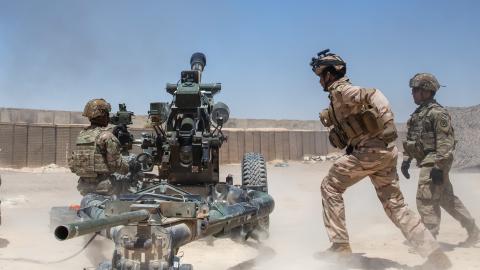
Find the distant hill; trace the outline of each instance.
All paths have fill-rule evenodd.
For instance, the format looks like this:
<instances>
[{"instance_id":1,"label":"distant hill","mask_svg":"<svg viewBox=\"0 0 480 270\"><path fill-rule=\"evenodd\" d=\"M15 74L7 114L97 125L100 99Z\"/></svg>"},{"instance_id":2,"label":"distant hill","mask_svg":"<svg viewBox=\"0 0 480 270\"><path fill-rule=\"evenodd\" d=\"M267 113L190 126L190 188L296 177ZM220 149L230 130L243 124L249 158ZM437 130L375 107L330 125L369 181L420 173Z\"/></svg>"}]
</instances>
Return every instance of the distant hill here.
<instances>
[{"instance_id":1,"label":"distant hill","mask_svg":"<svg viewBox=\"0 0 480 270\"><path fill-rule=\"evenodd\" d=\"M451 115L453 124L455 131L455 135L457 142L455 156L454 167L458 169L475 168L473 167L480 168L480 105L468 107L449 107L447 108Z\"/></svg>"}]
</instances>

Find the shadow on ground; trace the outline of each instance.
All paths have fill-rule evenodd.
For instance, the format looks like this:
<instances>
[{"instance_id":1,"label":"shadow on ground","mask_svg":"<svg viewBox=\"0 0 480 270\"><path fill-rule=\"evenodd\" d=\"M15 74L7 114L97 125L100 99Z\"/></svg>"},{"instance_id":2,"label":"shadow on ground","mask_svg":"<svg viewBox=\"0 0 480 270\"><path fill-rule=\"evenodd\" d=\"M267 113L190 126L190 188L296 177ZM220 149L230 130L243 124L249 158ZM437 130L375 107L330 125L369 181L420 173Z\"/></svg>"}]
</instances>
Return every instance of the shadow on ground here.
<instances>
[{"instance_id":1,"label":"shadow on ground","mask_svg":"<svg viewBox=\"0 0 480 270\"><path fill-rule=\"evenodd\" d=\"M276 253L274 249L270 247L266 246L261 243L251 242L245 242L244 244L248 246L257 250L258 254L255 258L247 260L229 268L226 270L247 270L252 269L259 263L267 261L272 259L275 257Z\"/></svg>"},{"instance_id":2,"label":"shadow on ground","mask_svg":"<svg viewBox=\"0 0 480 270\"><path fill-rule=\"evenodd\" d=\"M314 256L316 259L332 264L332 269L340 270L353 269L377 270L398 269L406 269L408 270L415 269L407 265L403 264L387 259L382 258L370 257L365 256L365 253L354 253L349 257L347 259L332 255L327 255L322 252L317 252Z\"/></svg>"},{"instance_id":3,"label":"shadow on ground","mask_svg":"<svg viewBox=\"0 0 480 270\"><path fill-rule=\"evenodd\" d=\"M0 238L0 248L4 248L8 246L10 242L6 239Z\"/></svg>"}]
</instances>

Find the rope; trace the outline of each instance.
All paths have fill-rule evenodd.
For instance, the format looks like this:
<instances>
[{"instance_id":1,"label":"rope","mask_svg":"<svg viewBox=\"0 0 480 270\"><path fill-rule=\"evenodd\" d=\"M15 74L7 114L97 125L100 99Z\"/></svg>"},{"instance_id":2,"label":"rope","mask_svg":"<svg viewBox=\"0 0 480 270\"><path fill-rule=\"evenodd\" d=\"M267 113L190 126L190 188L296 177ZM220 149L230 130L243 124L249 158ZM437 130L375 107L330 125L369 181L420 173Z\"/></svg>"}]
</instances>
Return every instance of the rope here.
<instances>
[{"instance_id":1,"label":"rope","mask_svg":"<svg viewBox=\"0 0 480 270\"><path fill-rule=\"evenodd\" d=\"M41 264L46 265L51 264L55 264L63 262L75 257L85 250L88 246L95 238L98 234L99 233L95 233L89 240L80 250L73 254L65 258L59 260L51 261L42 261L33 259L23 258L0 258L1 261L5 261L24 262L36 264Z\"/></svg>"}]
</instances>

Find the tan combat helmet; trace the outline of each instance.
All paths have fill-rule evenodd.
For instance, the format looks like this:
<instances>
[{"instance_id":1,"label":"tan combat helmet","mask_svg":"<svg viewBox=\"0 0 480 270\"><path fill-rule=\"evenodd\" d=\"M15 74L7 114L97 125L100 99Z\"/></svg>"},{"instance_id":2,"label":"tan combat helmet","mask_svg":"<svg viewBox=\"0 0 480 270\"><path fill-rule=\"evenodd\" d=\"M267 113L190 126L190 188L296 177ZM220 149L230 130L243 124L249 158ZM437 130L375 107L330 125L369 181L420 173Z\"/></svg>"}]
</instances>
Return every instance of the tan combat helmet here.
<instances>
[{"instance_id":1,"label":"tan combat helmet","mask_svg":"<svg viewBox=\"0 0 480 270\"><path fill-rule=\"evenodd\" d=\"M103 99L93 99L89 101L88 101L85 107L82 115L86 117L91 120L92 119L96 118L110 112L111 110L111 105Z\"/></svg>"},{"instance_id":2,"label":"tan combat helmet","mask_svg":"<svg viewBox=\"0 0 480 270\"><path fill-rule=\"evenodd\" d=\"M329 48L318 53L316 59L314 56L309 64L312 66L312 70L316 75L320 76L325 69L329 67L332 67L336 69L334 70L341 71L343 68L346 72L346 62L339 56L333 53L330 53L330 52Z\"/></svg>"},{"instance_id":3,"label":"tan combat helmet","mask_svg":"<svg viewBox=\"0 0 480 270\"><path fill-rule=\"evenodd\" d=\"M439 82L438 81L435 76L429 73L416 73L410 80L409 84L410 88L420 88L426 90L435 92L439 90L440 86Z\"/></svg>"}]
</instances>

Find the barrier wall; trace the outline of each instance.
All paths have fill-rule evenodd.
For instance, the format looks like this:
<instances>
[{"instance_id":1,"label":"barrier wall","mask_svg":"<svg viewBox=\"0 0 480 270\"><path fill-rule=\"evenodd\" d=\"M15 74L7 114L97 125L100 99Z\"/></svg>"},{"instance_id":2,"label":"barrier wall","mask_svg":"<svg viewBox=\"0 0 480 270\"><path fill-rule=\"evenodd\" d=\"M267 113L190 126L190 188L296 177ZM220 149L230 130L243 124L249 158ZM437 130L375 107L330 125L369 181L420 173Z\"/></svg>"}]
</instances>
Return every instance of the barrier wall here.
<instances>
[{"instance_id":1,"label":"barrier wall","mask_svg":"<svg viewBox=\"0 0 480 270\"><path fill-rule=\"evenodd\" d=\"M0 123L0 167L10 167L15 168L44 166L54 163L60 166L66 166L69 154L73 150L77 136L84 126L80 125L25 124L5 123ZM328 144L328 135L326 131L267 130L224 129L224 134L228 136L228 141L221 147L221 163L240 163L245 152L259 152L263 154L267 161L276 160L301 160L305 154L324 155L333 150ZM153 132L147 129L131 128L130 130L137 139L142 132Z\"/></svg>"}]
</instances>

